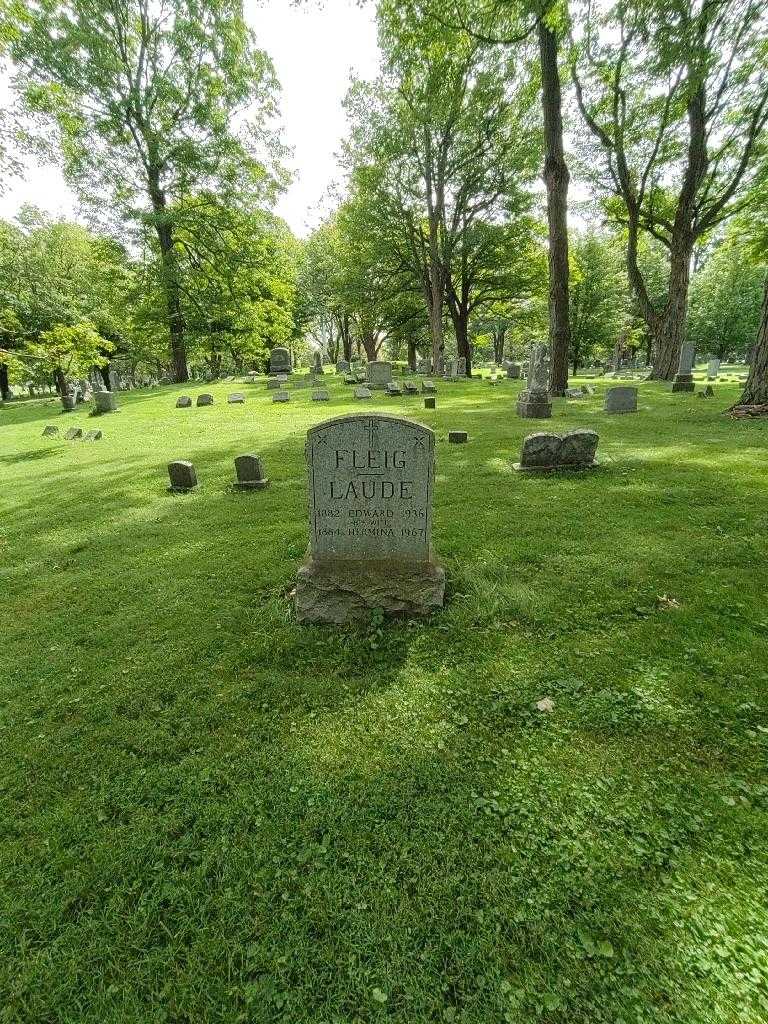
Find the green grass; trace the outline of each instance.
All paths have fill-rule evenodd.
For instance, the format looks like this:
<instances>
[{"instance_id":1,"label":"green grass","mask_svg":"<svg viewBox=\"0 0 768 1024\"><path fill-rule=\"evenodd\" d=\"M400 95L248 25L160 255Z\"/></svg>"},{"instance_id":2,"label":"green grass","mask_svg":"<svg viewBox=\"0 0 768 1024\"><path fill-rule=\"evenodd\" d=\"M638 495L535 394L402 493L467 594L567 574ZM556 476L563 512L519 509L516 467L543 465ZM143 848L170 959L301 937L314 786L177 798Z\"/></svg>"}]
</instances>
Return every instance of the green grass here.
<instances>
[{"instance_id":1,"label":"green grass","mask_svg":"<svg viewBox=\"0 0 768 1024\"><path fill-rule=\"evenodd\" d=\"M551 429L596 427L603 466L592 474L523 478L511 471L524 435L545 425L514 416L517 383L441 385L434 413L417 397L358 403L329 376L332 402L312 404L307 390L276 406L262 384L163 389L121 396L122 412L95 420L39 401L0 409L0 570L0 1022L54 1024L200 1022L550 1024L758 1024L768 1017L768 790L767 423L733 421L722 414L739 387L720 383L710 401L643 383L638 415L604 416L601 380L594 399L556 404ZM434 544L449 574L446 608L429 621L342 628L296 626L287 597L307 542L303 436L313 422L353 409L401 411L437 429ZM234 456L246 450L263 455L272 486L254 495L230 492ZM191 457L202 487L189 497L168 495L166 462ZM105 440L92 444L40 438L45 423L102 427ZM213 408L175 410L182 391L215 393ZM468 446L448 446L448 428L469 430ZM224 405L227 391L246 390L246 406ZM555 701L551 715L534 709L542 696Z\"/></svg>"}]
</instances>

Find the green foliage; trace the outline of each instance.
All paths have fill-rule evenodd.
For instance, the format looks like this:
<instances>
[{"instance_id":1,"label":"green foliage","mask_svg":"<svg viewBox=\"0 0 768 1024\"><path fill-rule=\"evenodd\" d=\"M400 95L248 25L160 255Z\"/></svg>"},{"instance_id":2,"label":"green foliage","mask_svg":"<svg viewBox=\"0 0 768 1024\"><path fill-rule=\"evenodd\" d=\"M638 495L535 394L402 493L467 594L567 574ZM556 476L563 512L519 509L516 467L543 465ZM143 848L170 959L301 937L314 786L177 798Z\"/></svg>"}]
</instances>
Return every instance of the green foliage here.
<instances>
[{"instance_id":1,"label":"green foliage","mask_svg":"<svg viewBox=\"0 0 768 1024\"><path fill-rule=\"evenodd\" d=\"M91 323L82 323L71 326L58 325L40 335L40 341L27 345L27 351L32 358L39 360L42 365L52 372L60 372L65 378L83 376L94 366L102 366L108 364L108 355L114 348L112 343L100 336Z\"/></svg>"},{"instance_id":2,"label":"green foliage","mask_svg":"<svg viewBox=\"0 0 768 1024\"><path fill-rule=\"evenodd\" d=\"M628 324L630 312L630 297L619 240L613 236L600 235L594 231L572 237L570 249L571 264L570 277L571 350L569 356L574 369L611 354L620 333Z\"/></svg>"},{"instance_id":3,"label":"green foliage","mask_svg":"<svg viewBox=\"0 0 768 1024\"><path fill-rule=\"evenodd\" d=\"M745 247L734 238L729 237L716 248L703 267L693 278L688 317L688 336L701 354L710 353L721 358L732 357L742 358L755 341L760 320L766 265L751 261Z\"/></svg>"},{"instance_id":4,"label":"green foliage","mask_svg":"<svg viewBox=\"0 0 768 1024\"><path fill-rule=\"evenodd\" d=\"M262 381L249 392L247 406L227 406L228 383L211 385L215 406L186 412L173 407L181 388L125 394L96 446L40 438L52 408L32 401L0 410L0 621L3 629L0 872L0 1015L7 1024L616 1024L754 1024L768 1019L766 764L768 749L765 456L768 422L734 422L722 414L739 390L721 381L711 402L641 383L638 415L603 416L603 381L592 399L554 402L553 431L596 426L604 465L592 474L523 479L510 468L532 423L511 414L521 384L442 386L434 412L407 398L376 399L370 407L429 421L438 435L433 542L450 581L446 609L422 623L373 621L346 628L297 626L288 597L307 544L304 432L328 416L361 410L330 373L331 402L320 407L299 390L287 408L272 404ZM257 495L232 494L232 456L253 449L255 437L273 483ZM203 484L195 496L168 496L166 462L191 456ZM446 432L461 425L470 432L470 447L447 445ZM60 419L91 426L83 409Z\"/></svg>"}]
</instances>

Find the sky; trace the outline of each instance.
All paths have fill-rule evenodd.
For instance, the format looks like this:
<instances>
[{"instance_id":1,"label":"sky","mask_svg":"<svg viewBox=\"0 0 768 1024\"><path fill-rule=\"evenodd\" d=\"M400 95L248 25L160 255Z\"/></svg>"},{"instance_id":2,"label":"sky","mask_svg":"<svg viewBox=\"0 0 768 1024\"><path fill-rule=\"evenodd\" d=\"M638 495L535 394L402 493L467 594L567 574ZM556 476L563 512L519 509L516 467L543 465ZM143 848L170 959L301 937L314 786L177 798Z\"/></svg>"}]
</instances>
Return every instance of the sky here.
<instances>
[{"instance_id":1,"label":"sky","mask_svg":"<svg viewBox=\"0 0 768 1024\"><path fill-rule=\"evenodd\" d=\"M289 165L295 176L292 184L275 209L297 235L305 237L320 219L319 205L331 184L341 176L335 155L347 130L342 103L352 73L367 79L377 75L379 55L377 46L373 3L360 8L354 0L307 0L298 8L289 0L244 0L246 17L256 33L258 45L271 55L281 86L282 140L295 151ZM12 218L23 203L32 203L54 216L76 217L76 202L56 168L29 166L23 180L14 181L0 199L0 217ZM7 99L7 89L0 81L0 103Z\"/></svg>"}]
</instances>

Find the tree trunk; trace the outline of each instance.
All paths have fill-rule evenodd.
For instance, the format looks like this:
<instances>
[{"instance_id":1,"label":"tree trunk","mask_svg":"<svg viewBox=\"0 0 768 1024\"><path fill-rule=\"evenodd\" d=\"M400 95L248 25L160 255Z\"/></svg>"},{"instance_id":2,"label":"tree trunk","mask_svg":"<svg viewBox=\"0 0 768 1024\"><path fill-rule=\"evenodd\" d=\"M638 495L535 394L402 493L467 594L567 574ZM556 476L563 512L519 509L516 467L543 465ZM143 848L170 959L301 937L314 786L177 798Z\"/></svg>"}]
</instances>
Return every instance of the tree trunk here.
<instances>
[{"instance_id":1,"label":"tree trunk","mask_svg":"<svg viewBox=\"0 0 768 1024\"><path fill-rule=\"evenodd\" d=\"M657 321L654 337L655 358L651 378L659 380L672 380L678 369L681 349L685 336L691 252L690 247L682 243L673 251L670 264L668 299L661 316Z\"/></svg>"},{"instance_id":2,"label":"tree trunk","mask_svg":"<svg viewBox=\"0 0 768 1024\"><path fill-rule=\"evenodd\" d=\"M184 334L185 328L181 307L178 267L172 227L167 214L165 194L160 186L159 172L152 167L149 172L149 192L155 217L154 224L160 248L162 272L162 286L166 302L167 318L170 337L170 352L174 379L178 384L189 380Z\"/></svg>"},{"instance_id":3,"label":"tree trunk","mask_svg":"<svg viewBox=\"0 0 768 1024\"><path fill-rule=\"evenodd\" d=\"M452 293L450 291L448 303L457 343L457 355L465 358L465 375L471 378L471 352L468 337L468 330L469 312L464 303L458 302L451 298Z\"/></svg>"},{"instance_id":4,"label":"tree trunk","mask_svg":"<svg viewBox=\"0 0 768 1024\"><path fill-rule=\"evenodd\" d=\"M409 338L407 342L408 352L408 366L412 371L416 371L417 365L417 348L415 340Z\"/></svg>"},{"instance_id":5,"label":"tree trunk","mask_svg":"<svg viewBox=\"0 0 768 1024\"><path fill-rule=\"evenodd\" d=\"M0 363L0 397L3 401L10 398L9 381L8 366L4 363Z\"/></svg>"},{"instance_id":6,"label":"tree trunk","mask_svg":"<svg viewBox=\"0 0 768 1024\"><path fill-rule=\"evenodd\" d=\"M430 287L431 291L429 312L430 316L430 330L432 342L432 369L434 374L439 375L443 372L444 343L443 320L443 308L444 294L442 278L438 268L434 266L430 270Z\"/></svg>"},{"instance_id":7,"label":"tree trunk","mask_svg":"<svg viewBox=\"0 0 768 1024\"><path fill-rule=\"evenodd\" d=\"M549 248L549 295L550 389L553 395L564 396L568 381L568 366L570 342L567 204L569 173L564 154L561 87L558 63L558 43L555 35L540 18L537 25L542 81L542 103L544 130L545 160L543 178L546 186Z\"/></svg>"},{"instance_id":8,"label":"tree trunk","mask_svg":"<svg viewBox=\"0 0 768 1024\"><path fill-rule=\"evenodd\" d=\"M501 365L504 357L505 339L507 327L501 326L493 329L492 333L494 353L494 360L497 365Z\"/></svg>"},{"instance_id":9,"label":"tree trunk","mask_svg":"<svg viewBox=\"0 0 768 1024\"><path fill-rule=\"evenodd\" d=\"M339 330L341 335L343 350L343 359L350 363L352 359L352 343L350 335L349 316L345 313L342 317L339 324Z\"/></svg>"},{"instance_id":10,"label":"tree trunk","mask_svg":"<svg viewBox=\"0 0 768 1024\"><path fill-rule=\"evenodd\" d=\"M67 388L66 381L63 371L58 367L54 372L54 377L56 389L60 397L63 397L66 393Z\"/></svg>"},{"instance_id":11,"label":"tree trunk","mask_svg":"<svg viewBox=\"0 0 768 1024\"><path fill-rule=\"evenodd\" d=\"M752 358L748 378L743 392L737 404L742 405L759 405L768 404L768 275L765 281L760 323Z\"/></svg>"},{"instance_id":12,"label":"tree trunk","mask_svg":"<svg viewBox=\"0 0 768 1024\"><path fill-rule=\"evenodd\" d=\"M109 374L109 364L105 364L107 365L96 367L103 381L106 390L111 390L111 384Z\"/></svg>"}]
</instances>

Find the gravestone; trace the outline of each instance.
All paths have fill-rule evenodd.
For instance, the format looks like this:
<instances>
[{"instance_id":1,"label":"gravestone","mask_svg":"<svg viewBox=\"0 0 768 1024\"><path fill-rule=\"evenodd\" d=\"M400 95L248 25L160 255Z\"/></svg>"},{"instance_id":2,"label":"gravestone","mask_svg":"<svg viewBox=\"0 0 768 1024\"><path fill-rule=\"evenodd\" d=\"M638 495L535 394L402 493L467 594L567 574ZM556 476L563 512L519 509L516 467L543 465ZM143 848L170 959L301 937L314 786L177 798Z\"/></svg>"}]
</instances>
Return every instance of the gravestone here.
<instances>
[{"instance_id":1,"label":"gravestone","mask_svg":"<svg viewBox=\"0 0 768 1024\"><path fill-rule=\"evenodd\" d=\"M421 382L421 388L422 394L436 394L437 390L436 386L433 380L429 379L426 379Z\"/></svg>"},{"instance_id":2,"label":"gravestone","mask_svg":"<svg viewBox=\"0 0 768 1024\"><path fill-rule=\"evenodd\" d=\"M516 470L526 472L550 472L554 470L573 470L593 468L598 465L595 459L599 436L594 430L576 430L562 435L541 432L529 435L524 439L520 462L513 465Z\"/></svg>"},{"instance_id":3,"label":"gravestone","mask_svg":"<svg viewBox=\"0 0 768 1024\"><path fill-rule=\"evenodd\" d=\"M354 374L349 373L344 376L344 385L354 385L356 382L356 378Z\"/></svg>"},{"instance_id":4,"label":"gravestone","mask_svg":"<svg viewBox=\"0 0 768 1024\"><path fill-rule=\"evenodd\" d=\"M261 459L256 455L251 453L241 455L235 458L236 481L234 488L240 490L254 490L267 488L269 481L264 475L264 471Z\"/></svg>"},{"instance_id":5,"label":"gravestone","mask_svg":"<svg viewBox=\"0 0 768 1024\"><path fill-rule=\"evenodd\" d=\"M517 401L517 414L522 418L551 418L552 412L552 403L549 391L549 353L548 348L545 344L531 345L528 366L528 376L526 388L520 392Z\"/></svg>"},{"instance_id":6,"label":"gravestone","mask_svg":"<svg viewBox=\"0 0 768 1024\"><path fill-rule=\"evenodd\" d=\"M64 439L68 440L81 439L83 438L83 429L74 427L69 429L68 429L64 435Z\"/></svg>"},{"instance_id":7,"label":"gravestone","mask_svg":"<svg viewBox=\"0 0 768 1024\"><path fill-rule=\"evenodd\" d=\"M66 412L74 411L76 409L77 399L77 394L74 389L70 389L61 397L62 411Z\"/></svg>"},{"instance_id":8,"label":"gravestone","mask_svg":"<svg viewBox=\"0 0 768 1024\"><path fill-rule=\"evenodd\" d=\"M519 379L521 375L521 368L518 364L514 363L509 363L506 369L507 379Z\"/></svg>"},{"instance_id":9,"label":"gravestone","mask_svg":"<svg viewBox=\"0 0 768 1024\"><path fill-rule=\"evenodd\" d=\"M707 384L704 389L705 390L697 392L697 393L700 398L711 398L715 397L715 393L714 389L711 384Z\"/></svg>"},{"instance_id":10,"label":"gravestone","mask_svg":"<svg viewBox=\"0 0 768 1024\"><path fill-rule=\"evenodd\" d=\"M593 386L589 384L584 384L581 389L583 394L586 396L594 396L595 392Z\"/></svg>"},{"instance_id":11,"label":"gravestone","mask_svg":"<svg viewBox=\"0 0 768 1024\"><path fill-rule=\"evenodd\" d=\"M367 378L368 386L372 389L385 389L388 384L392 382L392 366L390 362L380 361L372 361L367 364Z\"/></svg>"},{"instance_id":12,"label":"gravestone","mask_svg":"<svg viewBox=\"0 0 768 1024\"><path fill-rule=\"evenodd\" d=\"M354 399L370 399L372 396L372 392L368 387L362 386L357 386L354 390Z\"/></svg>"},{"instance_id":13,"label":"gravestone","mask_svg":"<svg viewBox=\"0 0 768 1024\"><path fill-rule=\"evenodd\" d=\"M313 391L311 397L312 401L328 401L330 397L329 391L326 389L318 389Z\"/></svg>"},{"instance_id":14,"label":"gravestone","mask_svg":"<svg viewBox=\"0 0 768 1024\"><path fill-rule=\"evenodd\" d=\"M419 390L418 386L412 381L406 381L403 385L404 392L407 394L418 394Z\"/></svg>"},{"instance_id":15,"label":"gravestone","mask_svg":"<svg viewBox=\"0 0 768 1024\"><path fill-rule=\"evenodd\" d=\"M695 345L689 342L684 344L681 349L678 370L672 383L672 392L691 392L695 390L695 386L692 374L695 356Z\"/></svg>"},{"instance_id":16,"label":"gravestone","mask_svg":"<svg viewBox=\"0 0 768 1024\"><path fill-rule=\"evenodd\" d=\"M323 370L322 355L319 351L315 351L313 359L313 365L315 374L323 374Z\"/></svg>"},{"instance_id":17,"label":"gravestone","mask_svg":"<svg viewBox=\"0 0 768 1024\"><path fill-rule=\"evenodd\" d=\"M350 364L347 360L339 359L336 364L336 370L337 374L344 374L349 372L350 368Z\"/></svg>"},{"instance_id":18,"label":"gravestone","mask_svg":"<svg viewBox=\"0 0 768 1024\"><path fill-rule=\"evenodd\" d=\"M272 390L280 388L282 385L281 381L275 377L267 379L267 389Z\"/></svg>"},{"instance_id":19,"label":"gravestone","mask_svg":"<svg viewBox=\"0 0 768 1024\"><path fill-rule=\"evenodd\" d=\"M405 419L378 414L357 414L329 420L308 430L306 449L310 499L310 544L307 558L298 573L294 600L298 621L344 623L352 619L367 618L374 608L389 614L424 615L443 605L445 574L432 553L431 541L434 470L434 433L427 427Z\"/></svg>"},{"instance_id":20,"label":"gravestone","mask_svg":"<svg viewBox=\"0 0 768 1024\"><path fill-rule=\"evenodd\" d=\"M450 379L455 380L466 376L466 357L456 357L451 362L448 375Z\"/></svg>"},{"instance_id":21,"label":"gravestone","mask_svg":"<svg viewBox=\"0 0 768 1024\"><path fill-rule=\"evenodd\" d=\"M620 386L607 389L605 393L604 402L604 411L607 413L630 413L637 412L637 402L638 388L630 386Z\"/></svg>"},{"instance_id":22,"label":"gravestone","mask_svg":"<svg viewBox=\"0 0 768 1024\"><path fill-rule=\"evenodd\" d=\"M278 402L288 402L290 399L290 392L282 388L274 392L272 399L273 403Z\"/></svg>"},{"instance_id":23,"label":"gravestone","mask_svg":"<svg viewBox=\"0 0 768 1024\"><path fill-rule=\"evenodd\" d=\"M177 399L176 404L176 408L190 408L192 405L192 401L190 396L182 395Z\"/></svg>"},{"instance_id":24,"label":"gravestone","mask_svg":"<svg viewBox=\"0 0 768 1024\"><path fill-rule=\"evenodd\" d=\"M111 391L102 391L94 393L95 409L95 414L100 415L118 411L117 400L116 394Z\"/></svg>"},{"instance_id":25,"label":"gravestone","mask_svg":"<svg viewBox=\"0 0 768 1024\"><path fill-rule=\"evenodd\" d=\"M436 401L435 397L424 397L424 409L436 409Z\"/></svg>"},{"instance_id":26,"label":"gravestone","mask_svg":"<svg viewBox=\"0 0 768 1024\"><path fill-rule=\"evenodd\" d=\"M89 441L100 441L103 437L103 432L97 429L93 429L88 431L85 435L84 440Z\"/></svg>"},{"instance_id":27,"label":"gravestone","mask_svg":"<svg viewBox=\"0 0 768 1024\"><path fill-rule=\"evenodd\" d=\"M58 436L59 434L59 428L52 425L48 425L44 427L42 435L43 437Z\"/></svg>"},{"instance_id":28,"label":"gravestone","mask_svg":"<svg viewBox=\"0 0 768 1024\"><path fill-rule=\"evenodd\" d=\"M287 348L277 346L272 349L270 355L269 373L272 375L279 374L291 374L292 368L290 354Z\"/></svg>"},{"instance_id":29,"label":"gravestone","mask_svg":"<svg viewBox=\"0 0 768 1024\"><path fill-rule=\"evenodd\" d=\"M386 394L392 396L398 396L402 395L402 388L400 384L396 382L389 382L386 386Z\"/></svg>"},{"instance_id":30,"label":"gravestone","mask_svg":"<svg viewBox=\"0 0 768 1024\"><path fill-rule=\"evenodd\" d=\"M197 396L196 403L198 407L210 406L214 404L214 397L208 393L204 393Z\"/></svg>"},{"instance_id":31,"label":"gravestone","mask_svg":"<svg viewBox=\"0 0 768 1024\"><path fill-rule=\"evenodd\" d=\"M422 374L430 374L432 371L432 367L431 360L427 359L419 361L417 365L417 373Z\"/></svg>"},{"instance_id":32,"label":"gravestone","mask_svg":"<svg viewBox=\"0 0 768 1024\"><path fill-rule=\"evenodd\" d=\"M585 395L583 388L567 388L565 392L565 397L573 399L582 399Z\"/></svg>"},{"instance_id":33,"label":"gravestone","mask_svg":"<svg viewBox=\"0 0 768 1024\"><path fill-rule=\"evenodd\" d=\"M244 404L246 400L244 395L241 393L233 393L228 395L227 402L229 404Z\"/></svg>"},{"instance_id":34,"label":"gravestone","mask_svg":"<svg viewBox=\"0 0 768 1024\"><path fill-rule=\"evenodd\" d=\"M168 464L168 469L170 480L169 492L174 493L187 493L196 487L198 482L195 470L193 465L190 461L178 460Z\"/></svg>"},{"instance_id":35,"label":"gravestone","mask_svg":"<svg viewBox=\"0 0 768 1024\"><path fill-rule=\"evenodd\" d=\"M456 444L460 444L467 443L468 439L468 434L464 431L449 431L448 438L449 443Z\"/></svg>"},{"instance_id":36,"label":"gravestone","mask_svg":"<svg viewBox=\"0 0 768 1024\"><path fill-rule=\"evenodd\" d=\"M720 359L717 358L709 359L707 371L707 378L710 380L715 380L718 376L720 364Z\"/></svg>"}]
</instances>

